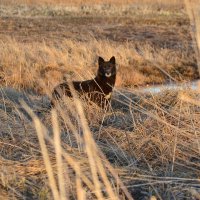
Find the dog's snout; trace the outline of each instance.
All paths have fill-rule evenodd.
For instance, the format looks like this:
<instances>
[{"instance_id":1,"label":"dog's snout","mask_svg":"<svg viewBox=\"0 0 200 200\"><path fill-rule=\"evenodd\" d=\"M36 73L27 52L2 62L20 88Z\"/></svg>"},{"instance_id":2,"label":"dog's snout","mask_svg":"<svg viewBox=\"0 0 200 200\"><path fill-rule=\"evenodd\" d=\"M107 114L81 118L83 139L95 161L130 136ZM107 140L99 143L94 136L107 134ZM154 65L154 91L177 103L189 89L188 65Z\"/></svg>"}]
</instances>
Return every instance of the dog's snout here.
<instances>
[{"instance_id":1,"label":"dog's snout","mask_svg":"<svg viewBox=\"0 0 200 200\"><path fill-rule=\"evenodd\" d=\"M111 73L111 69L109 68L108 67L105 71L106 74Z\"/></svg>"}]
</instances>

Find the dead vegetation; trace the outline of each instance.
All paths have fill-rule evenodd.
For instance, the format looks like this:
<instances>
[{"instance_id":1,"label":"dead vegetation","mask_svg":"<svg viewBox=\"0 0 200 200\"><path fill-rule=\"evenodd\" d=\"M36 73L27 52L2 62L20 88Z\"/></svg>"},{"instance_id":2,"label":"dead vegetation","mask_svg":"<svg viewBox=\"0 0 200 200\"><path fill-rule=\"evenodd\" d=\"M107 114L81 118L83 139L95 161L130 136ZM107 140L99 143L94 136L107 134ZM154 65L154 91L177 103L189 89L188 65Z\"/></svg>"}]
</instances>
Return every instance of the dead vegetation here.
<instances>
[{"instance_id":1,"label":"dead vegetation","mask_svg":"<svg viewBox=\"0 0 200 200\"><path fill-rule=\"evenodd\" d=\"M1 155L1 181L2 193L9 196L9 198L50 199L56 190L59 195L70 194L69 199L89 199L100 198L99 195L106 199L110 194L115 199L124 199L128 194L123 185L116 179L117 175L128 189L130 195L136 199L148 199L154 195L159 199L174 199L194 198L199 195L199 155L200 151L199 140L199 107L184 101L185 93L192 98L198 99L200 95L188 91L180 94L176 92L166 92L165 94L149 96L138 96L134 102L131 94L124 96L116 91L113 101L113 111L105 113L94 106L90 106L83 102L84 114L79 100L75 100L75 104L68 99L56 108L57 115L51 113L47 108L48 103L41 99L39 104L34 109L35 115L32 122L28 117L21 112L14 102L12 110L1 110L1 139L0 143ZM60 183L59 173L64 174L64 193L61 193L61 188L57 188ZM55 187L48 183L49 175L59 184ZM61 136L60 155L57 151L58 145L53 142L59 142L57 133ZM49 161L44 162L42 157L47 158L46 147L48 151ZM6 105L5 108L9 107L5 100L0 103ZM62 164L57 160L62 155ZM59 171L60 163L64 167ZM97 161L94 166L93 159ZM123 97L127 100L122 102Z\"/></svg>"},{"instance_id":2,"label":"dead vegetation","mask_svg":"<svg viewBox=\"0 0 200 200\"><path fill-rule=\"evenodd\" d=\"M156 1L156 5L162 5L160 10L149 7L145 9L137 4L124 4L125 8L117 6L116 10L113 4L107 7L103 4L95 6L83 7L77 5L70 11L69 7L61 6L41 6L35 5L35 8L27 5L20 6L6 5L2 4L1 18L0 23L3 29L0 31L1 47L0 59L1 83L4 85L13 86L18 89L32 89L42 92L35 78L42 78L46 85L51 88L56 84L63 81L63 75L73 78L81 79L90 78L95 71L96 61L97 56L115 56L119 67L118 86L123 87L143 86L151 84L158 84L172 82L180 82L198 79L199 77L195 52L190 31L189 19L185 11L184 7L176 10L170 9L166 10L163 2L160 4ZM72 76L74 73L79 74L76 78ZM39 9L34 15L34 8ZM78 77L84 72L85 77ZM61 10L66 8L66 12Z\"/></svg>"},{"instance_id":3,"label":"dead vegetation","mask_svg":"<svg viewBox=\"0 0 200 200\"><path fill-rule=\"evenodd\" d=\"M155 1L147 0L140 0L142 1L137 0L131 1L133 0L85 0L87 1L79 0L43 0L39 1L35 0L16 0L18 1L10 0L1 0L1 4L30 4L35 5L40 4L50 4L57 5L61 4L66 5L71 5L80 6L87 5L91 5L98 4L96 5L106 4L123 5L132 4L141 5L139 4L146 5L152 5L159 6L159 5L163 7L166 6L171 7L183 5L184 2L183 2L179 0L170 0L166 2L167 1L161 0L153 0Z\"/></svg>"},{"instance_id":4,"label":"dead vegetation","mask_svg":"<svg viewBox=\"0 0 200 200\"><path fill-rule=\"evenodd\" d=\"M200 199L200 156L199 87L194 91L187 89L183 91L168 91L158 94L138 94L125 89L140 85L193 80L199 77L197 69L196 50L192 44L192 38L188 30L189 22L179 1L162 1L158 0L153 3L148 0L137 2L140 11L132 18L121 17L111 19L104 28L96 27L96 22L90 13L83 26L90 24L94 28L87 31L78 26L84 22L72 17L56 20L60 11L53 12L56 17L50 12L46 16L41 12L52 24L44 24L39 16L27 16L30 6L37 6L33 0L18 0L19 4L29 4L24 16L11 7L16 1L7 1L1 0L1 17L0 22L4 28L0 33L0 125L0 199L110 199L181 199ZM99 55L108 58L115 54L118 66L118 72L117 86L113 95L112 109L106 112L87 102L82 99L66 99L53 110L49 109L50 93L55 85L65 80L84 80L93 77L97 66L97 59ZM81 7L83 1L60 1L49 1L53 6L65 3ZM80 22L73 30L62 21L68 21L72 20L71 27ZM46 4L47 0L41 0L43 8L53 11ZM122 38L132 36L134 31L138 33L131 39L126 41ZM119 7L124 5L121 0L117 0L115 5ZM92 1L88 0L85 9L90 9ZM97 22L103 25L105 18L98 18ZM193 36L198 38L198 28ZM129 8L132 1L125 1ZM17 11L25 7L17 5ZM105 3L95 0L96 4ZM123 24L128 24L125 31ZM124 31L127 35L119 35ZM115 14L122 11L119 8ZM65 34L66 29L70 31ZM108 2L113 4L112 0Z\"/></svg>"},{"instance_id":5,"label":"dead vegetation","mask_svg":"<svg viewBox=\"0 0 200 200\"><path fill-rule=\"evenodd\" d=\"M181 52L177 50L154 48L148 44L144 45L139 48L137 44L129 43L121 43L104 40L91 39L87 41L65 40L62 42L56 42L53 44L41 43L37 42L27 43L19 42L8 37L6 40L0 42L0 57L1 85L6 86L13 87L17 89L29 90L43 94L47 92L42 90L44 85L50 90L56 85L62 82L66 79L81 80L91 79L95 75L97 67L97 59L98 55L108 58L115 55L118 68L118 73L116 85L118 87L124 87L143 86L149 84L159 84L169 82L187 81L193 79L197 79L198 77L197 67L194 53L189 53L186 51Z\"/></svg>"}]
</instances>

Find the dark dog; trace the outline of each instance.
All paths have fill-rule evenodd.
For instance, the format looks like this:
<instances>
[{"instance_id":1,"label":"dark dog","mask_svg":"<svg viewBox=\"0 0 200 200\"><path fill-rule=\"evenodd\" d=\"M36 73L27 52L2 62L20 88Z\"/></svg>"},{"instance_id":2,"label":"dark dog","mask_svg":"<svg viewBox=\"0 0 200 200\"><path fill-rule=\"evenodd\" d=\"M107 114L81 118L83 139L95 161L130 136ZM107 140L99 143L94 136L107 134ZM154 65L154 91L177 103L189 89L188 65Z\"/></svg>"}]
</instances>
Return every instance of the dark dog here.
<instances>
[{"instance_id":1,"label":"dark dog","mask_svg":"<svg viewBox=\"0 0 200 200\"><path fill-rule=\"evenodd\" d=\"M78 92L80 95L87 94L89 99L95 103L100 107L105 108L110 104L111 96L112 91L115 84L116 78L116 67L115 56L111 57L109 61L104 61L103 57L99 57L98 61L99 67L97 72L97 76L93 79L92 80L80 81L74 81L73 80L72 85L77 93ZM54 88L52 95L52 103L53 107L55 105L55 101L62 97L64 95L70 97L72 97L72 93L70 90L69 84L66 82L61 84L60 84Z\"/></svg>"}]
</instances>

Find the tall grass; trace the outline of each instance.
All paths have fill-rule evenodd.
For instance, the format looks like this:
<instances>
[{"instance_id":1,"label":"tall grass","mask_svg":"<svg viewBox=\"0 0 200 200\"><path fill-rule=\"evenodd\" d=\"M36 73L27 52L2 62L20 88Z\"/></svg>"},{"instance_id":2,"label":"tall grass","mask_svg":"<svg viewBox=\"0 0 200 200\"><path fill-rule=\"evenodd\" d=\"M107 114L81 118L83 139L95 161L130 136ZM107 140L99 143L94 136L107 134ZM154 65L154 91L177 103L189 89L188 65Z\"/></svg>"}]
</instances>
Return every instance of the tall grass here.
<instances>
[{"instance_id":1,"label":"tall grass","mask_svg":"<svg viewBox=\"0 0 200 200\"><path fill-rule=\"evenodd\" d=\"M168 79L179 81L191 79L194 75L196 69L189 65L194 62L194 56L192 52L188 54L187 46L183 51L169 49L155 48L148 44L142 44L138 49L138 45L130 42L125 43L121 43L104 40L97 40L88 36L87 42L83 42L75 40L65 40L62 42L56 42L53 44L35 42L27 43L19 42L10 38L5 39L0 42L0 58L1 84L5 86L11 86L17 89L33 90L39 93L45 93L43 86L47 87L51 90L56 85L66 79L70 79L83 80L93 78L97 70L97 65L98 56L102 56L106 60L113 56L117 57L118 72L116 87L130 87L136 85L145 85L152 82L157 83L164 83ZM182 74L176 72L180 67L183 67ZM185 62L187 66L183 66Z\"/></svg>"},{"instance_id":2,"label":"tall grass","mask_svg":"<svg viewBox=\"0 0 200 200\"><path fill-rule=\"evenodd\" d=\"M198 195L199 175L199 156L200 152L199 145L199 107L188 102L183 101L178 92L168 92L158 95L146 96L142 95L137 97L137 101L133 101L134 93L126 92L126 95L116 90L113 99L113 111L105 113L97 108L90 105L82 100L77 99L73 101L66 99L58 105L51 113L44 110L45 103L32 111L26 106L24 106L34 121L29 120L24 116L18 117L17 108L10 109L6 100L6 95L0 102L5 104L7 111L0 110L1 132L0 146L1 150L1 176L0 183L3 191L18 198L34 198L59 199L63 198L82 199L126 199L125 196L131 200L130 193L134 199L155 197L165 199L177 198L182 200L186 195L190 198ZM189 91L184 92L192 98L198 99L198 93Z\"/></svg>"},{"instance_id":3,"label":"tall grass","mask_svg":"<svg viewBox=\"0 0 200 200\"><path fill-rule=\"evenodd\" d=\"M185 0L186 8L187 8L187 12L189 16L191 25L191 34L193 38L193 42L195 47L197 61L198 63L199 74L200 72L200 14L199 16L200 11L200 7L197 0L193 1Z\"/></svg>"},{"instance_id":4,"label":"tall grass","mask_svg":"<svg viewBox=\"0 0 200 200\"><path fill-rule=\"evenodd\" d=\"M130 67L139 66L143 63L149 61L147 65L156 62L154 67L178 62L180 57L187 60L187 53L180 53L164 49L157 50L148 45L139 48L129 43L120 45L114 42L90 40L92 42L82 42L67 40L62 43L49 45L45 43L30 43L24 44L9 38L1 41L0 50L0 59L1 81L2 85L23 89L34 90L38 92L31 96L36 105L30 109L25 103L19 104L20 98L25 99L23 92L1 88L0 103L0 198L5 199L115 199L200 199L199 184L200 164L200 126L199 91L186 90L181 92L169 91L156 95L151 94L138 96L129 90L123 93L116 89L112 100L113 109L106 113L95 106L75 96L75 100L64 99L51 112L48 108L48 103L44 101L42 96L37 96L41 88L46 92L58 82L62 81L64 72L73 77L82 80L93 76L96 70L96 60L98 55L108 58L114 55L118 58L119 72L122 80L118 82L118 86L125 86L124 81L134 84L133 77L130 72ZM144 77L137 68L139 75L134 77L138 81L142 81ZM14 102L8 95L12 95L19 100Z\"/></svg>"},{"instance_id":5,"label":"tall grass","mask_svg":"<svg viewBox=\"0 0 200 200\"><path fill-rule=\"evenodd\" d=\"M83 187L83 183L88 184L88 182L83 173L80 168L78 162L73 159L61 146L59 131L59 124L58 117L55 111L56 110L52 110L52 119L53 125L54 141L48 134L47 130L39 119L30 109L27 105L22 102L22 103L27 111L33 119L38 137L45 165L49 180L49 184L52 191L53 197L55 199L64 199L67 197L66 194L65 183L63 178L64 173L63 166L64 166L62 157L64 157L65 161L73 168L76 173L76 179L77 199L85 199L86 188ZM83 109L81 101L76 97L74 104L78 114L80 118L80 123L82 130L83 138L84 150L88 159L88 163L90 167L92 178L92 182L88 185L91 190L91 184L94 186L91 192L95 195L97 199L105 199L107 195L111 199L121 199L118 195L114 189L116 187L120 188L124 193L127 199L132 199L131 195L129 194L124 185L120 180L109 163L101 151L97 146L90 131ZM45 137L55 148L55 153L57 168L58 179L59 191L56 185L56 181L54 175L54 173L45 141ZM108 173L112 173L114 178L117 185L113 189L113 186L109 179ZM66 113L62 112L65 117L64 121L67 118ZM76 133L73 134L76 135Z\"/></svg>"}]
</instances>

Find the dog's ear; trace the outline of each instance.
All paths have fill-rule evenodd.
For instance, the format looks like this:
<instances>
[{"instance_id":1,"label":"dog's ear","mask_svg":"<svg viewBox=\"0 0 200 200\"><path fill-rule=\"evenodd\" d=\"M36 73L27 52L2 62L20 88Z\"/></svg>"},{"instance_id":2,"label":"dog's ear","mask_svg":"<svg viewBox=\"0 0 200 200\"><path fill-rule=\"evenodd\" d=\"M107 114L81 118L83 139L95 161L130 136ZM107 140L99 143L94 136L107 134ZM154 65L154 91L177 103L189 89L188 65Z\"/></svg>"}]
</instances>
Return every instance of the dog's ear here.
<instances>
[{"instance_id":1,"label":"dog's ear","mask_svg":"<svg viewBox=\"0 0 200 200\"><path fill-rule=\"evenodd\" d=\"M99 66L103 63L105 62L103 58L101 57L99 57L98 60Z\"/></svg>"},{"instance_id":2,"label":"dog's ear","mask_svg":"<svg viewBox=\"0 0 200 200\"><path fill-rule=\"evenodd\" d=\"M111 57L109 62L115 65L115 57L113 56Z\"/></svg>"}]
</instances>

